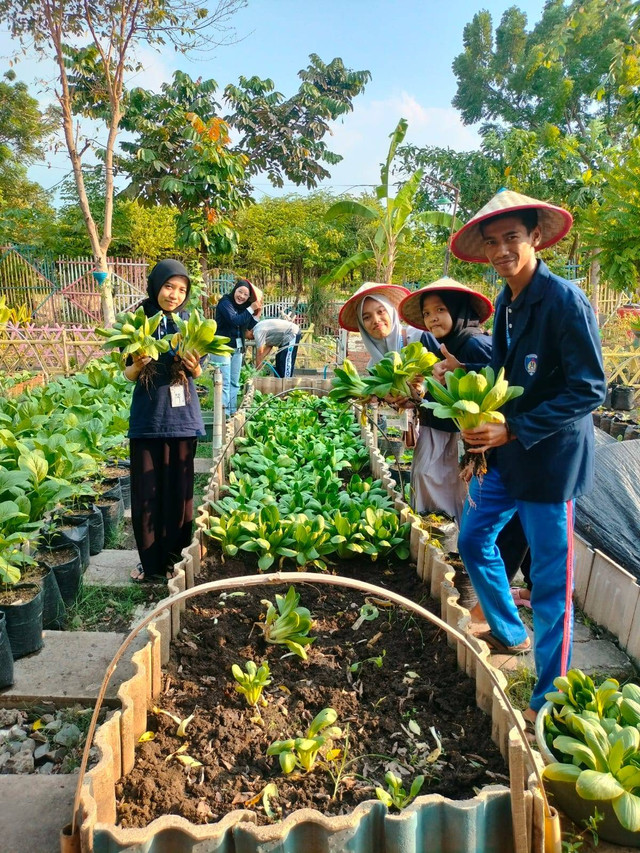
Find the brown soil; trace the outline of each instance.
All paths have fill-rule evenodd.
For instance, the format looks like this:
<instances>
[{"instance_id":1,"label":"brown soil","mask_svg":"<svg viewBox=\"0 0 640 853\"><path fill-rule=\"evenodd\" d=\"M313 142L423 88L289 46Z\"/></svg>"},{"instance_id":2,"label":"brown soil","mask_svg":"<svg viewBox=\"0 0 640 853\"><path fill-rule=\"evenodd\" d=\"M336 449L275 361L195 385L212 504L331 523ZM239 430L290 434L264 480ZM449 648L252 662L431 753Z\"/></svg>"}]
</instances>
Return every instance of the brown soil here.
<instances>
[{"instance_id":1,"label":"brown soil","mask_svg":"<svg viewBox=\"0 0 640 853\"><path fill-rule=\"evenodd\" d=\"M122 499L113 497L104 497L100 495L96 495L96 506L109 506L117 503Z\"/></svg>"},{"instance_id":2,"label":"brown soil","mask_svg":"<svg viewBox=\"0 0 640 853\"><path fill-rule=\"evenodd\" d=\"M135 769L117 784L118 820L123 826L144 826L162 814L179 814L196 823L212 823L234 808L252 808L261 823L269 822L261 792L269 782L277 785L278 797L269 801L277 819L301 807L313 807L326 814L342 814L364 800L375 798L375 785L383 785L386 770L402 776L407 790L416 774L426 776L421 794L438 793L456 799L472 797L484 784L508 783L507 769L491 737L491 719L476 708L474 683L457 669L456 658L442 631L403 610L377 601L379 617L353 628L365 599L354 591L321 585L297 584L301 605L309 608L315 621L306 662L288 652L286 647L266 644L256 623L265 617L263 599L286 593L286 587L250 588L235 597L238 588L193 599L187 606L181 636L174 643L162 694L156 699L157 706L182 718L194 713L185 738L176 736L177 723L164 714L149 713L148 726L156 737L139 745ZM282 774L277 757L266 756L271 742L304 735L312 719L327 706L337 710L337 723L349 736L335 740L331 746L341 750L337 761L322 759L310 773ZM412 565L382 560L344 561L335 570L399 592L435 611ZM230 666L248 661L268 661L273 682L265 689L267 704L258 715L235 689ZM255 562L227 561L223 566L214 554L205 561L200 581L255 573ZM185 767L170 755L186 744L185 754L202 763L201 767ZM432 726L443 743L439 756ZM337 785L336 776L343 758L346 764ZM369 659L383 655L381 668ZM351 665L360 662L359 672L351 672Z\"/></svg>"},{"instance_id":3,"label":"brown soil","mask_svg":"<svg viewBox=\"0 0 640 853\"><path fill-rule=\"evenodd\" d=\"M15 604L24 604L30 602L40 591L40 586L37 584L23 586L21 583L15 586L4 587L0 591L0 604L4 605Z\"/></svg>"},{"instance_id":4,"label":"brown soil","mask_svg":"<svg viewBox=\"0 0 640 853\"><path fill-rule=\"evenodd\" d=\"M130 468L123 466L112 465L103 468L101 473L106 477L111 479L116 478L125 477L130 475Z\"/></svg>"},{"instance_id":5,"label":"brown soil","mask_svg":"<svg viewBox=\"0 0 640 853\"><path fill-rule=\"evenodd\" d=\"M100 482L93 482L92 486L96 495L100 495L104 492L109 490L117 486L119 482L116 476L115 478L106 479Z\"/></svg>"},{"instance_id":6,"label":"brown soil","mask_svg":"<svg viewBox=\"0 0 640 853\"><path fill-rule=\"evenodd\" d=\"M54 549L56 550L41 549L36 552L35 557L47 566L56 566L64 564L73 559L78 553L75 547L67 547Z\"/></svg>"},{"instance_id":7,"label":"brown soil","mask_svg":"<svg viewBox=\"0 0 640 853\"><path fill-rule=\"evenodd\" d=\"M21 582L26 583L34 583L41 585L43 580L50 570L50 566L46 566L42 562L35 565L27 567L21 572Z\"/></svg>"}]
</instances>

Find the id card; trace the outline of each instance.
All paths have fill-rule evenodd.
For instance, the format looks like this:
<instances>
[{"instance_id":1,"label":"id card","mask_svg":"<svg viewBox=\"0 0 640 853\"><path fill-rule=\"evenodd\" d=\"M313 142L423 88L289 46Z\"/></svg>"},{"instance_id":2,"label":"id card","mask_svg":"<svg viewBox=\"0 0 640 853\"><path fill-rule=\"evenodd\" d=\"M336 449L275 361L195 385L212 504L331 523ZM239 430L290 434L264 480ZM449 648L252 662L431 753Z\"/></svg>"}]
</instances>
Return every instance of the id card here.
<instances>
[{"instance_id":1,"label":"id card","mask_svg":"<svg viewBox=\"0 0 640 853\"><path fill-rule=\"evenodd\" d=\"M170 389L171 406L175 408L176 407L182 407L186 405L185 391L183 385L171 385L169 391Z\"/></svg>"},{"instance_id":2,"label":"id card","mask_svg":"<svg viewBox=\"0 0 640 853\"><path fill-rule=\"evenodd\" d=\"M236 337L236 350L241 350L243 346L243 342L242 338L238 337L237 339Z\"/></svg>"}]
</instances>

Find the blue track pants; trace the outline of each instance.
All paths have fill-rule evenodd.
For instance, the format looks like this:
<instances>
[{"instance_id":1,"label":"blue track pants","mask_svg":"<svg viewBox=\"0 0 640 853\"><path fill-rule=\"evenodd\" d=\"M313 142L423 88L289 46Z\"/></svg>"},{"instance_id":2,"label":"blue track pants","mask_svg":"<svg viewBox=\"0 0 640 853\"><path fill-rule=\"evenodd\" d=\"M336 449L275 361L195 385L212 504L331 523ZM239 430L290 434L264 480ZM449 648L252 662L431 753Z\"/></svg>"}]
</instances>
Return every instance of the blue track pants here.
<instances>
[{"instance_id":1,"label":"blue track pants","mask_svg":"<svg viewBox=\"0 0 640 853\"><path fill-rule=\"evenodd\" d=\"M534 652L537 680L529 706L538 711L545 701L544 694L554 689L553 679L566 673L570 661L573 626L573 503L540 503L513 499L507 493L497 469L490 469L481 482L474 477L471 482L461 521L458 548L491 630L495 637L507 646L523 643L527 634L512 598L504 564L495 542L498 535L517 509L531 550L531 601L534 629Z\"/></svg>"}]
</instances>

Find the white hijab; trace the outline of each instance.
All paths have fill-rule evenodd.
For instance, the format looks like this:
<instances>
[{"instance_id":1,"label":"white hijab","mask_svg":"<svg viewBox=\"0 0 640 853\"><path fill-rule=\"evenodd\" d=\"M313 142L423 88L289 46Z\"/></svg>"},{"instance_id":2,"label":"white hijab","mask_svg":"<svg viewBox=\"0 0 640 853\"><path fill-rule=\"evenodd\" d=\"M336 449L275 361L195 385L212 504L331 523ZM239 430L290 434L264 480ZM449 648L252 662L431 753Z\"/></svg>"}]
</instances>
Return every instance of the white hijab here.
<instances>
[{"instance_id":1,"label":"white hijab","mask_svg":"<svg viewBox=\"0 0 640 853\"><path fill-rule=\"evenodd\" d=\"M394 351L398 352L403 348L402 331L397 310L387 298L376 293L375 295L366 296L358 304L356 313L358 326L364 345L371 357L367 367L371 367L380 361L386 353ZM372 337L364 328L362 318L363 305L366 299L371 299L381 304L386 310L391 320L391 333L386 337L379 340Z\"/></svg>"}]
</instances>

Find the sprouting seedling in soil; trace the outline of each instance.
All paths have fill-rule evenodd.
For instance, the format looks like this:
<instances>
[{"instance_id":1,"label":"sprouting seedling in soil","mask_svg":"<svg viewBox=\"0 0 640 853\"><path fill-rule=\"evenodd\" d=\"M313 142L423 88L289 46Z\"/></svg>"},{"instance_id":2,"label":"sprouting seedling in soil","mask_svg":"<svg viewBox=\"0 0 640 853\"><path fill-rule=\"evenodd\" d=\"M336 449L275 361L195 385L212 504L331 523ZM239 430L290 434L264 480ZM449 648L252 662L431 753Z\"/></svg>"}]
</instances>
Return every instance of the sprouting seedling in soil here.
<instances>
[{"instance_id":1,"label":"sprouting seedling in soil","mask_svg":"<svg viewBox=\"0 0 640 853\"><path fill-rule=\"evenodd\" d=\"M378 618L379 614L378 608L368 603L364 603L360 609L358 618L352 627L352 630L358 630L364 621L372 621Z\"/></svg>"},{"instance_id":2,"label":"sprouting seedling in soil","mask_svg":"<svg viewBox=\"0 0 640 853\"><path fill-rule=\"evenodd\" d=\"M321 748L336 738L342 737L342 729L333 725L337 719L337 712L331 708L325 708L314 719L309 727L306 736L282 741L275 741L267 750L267 755L278 755L281 768L285 774L290 773L297 767L307 772L312 770L318 758Z\"/></svg>"},{"instance_id":3,"label":"sprouting seedling in soil","mask_svg":"<svg viewBox=\"0 0 640 853\"><path fill-rule=\"evenodd\" d=\"M259 700L264 707L268 704L262 695L263 688L267 685L271 683L270 672L268 662L264 661L258 668L252 660L245 663L245 671L243 671L239 665L233 663L232 670L233 676L237 683L235 686L236 691L244 695L249 706L256 707Z\"/></svg>"},{"instance_id":4,"label":"sprouting seedling in soil","mask_svg":"<svg viewBox=\"0 0 640 853\"><path fill-rule=\"evenodd\" d=\"M354 662L349 668L350 672L355 674L359 673L365 663L373 663L378 669L382 668L384 658L386 654L386 650L383 650L381 655Z\"/></svg>"},{"instance_id":5,"label":"sprouting seedling in soil","mask_svg":"<svg viewBox=\"0 0 640 853\"><path fill-rule=\"evenodd\" d=\"M263 600L262 604L267 604L268 608L264 623L260 625L263 631L265 639L268 643L284 644L296 655L306 660L307 656L304 646L313 643L315 638L309 638L308 633L312 626L310 611L306 608L297 606L301 597L296 593L295 589L292 585L285 596L276 595L276 606L267 600Z\"/></svg>"},{"instance_id":6,"label":"sprouting seedling in soil","mask_svg":"<svg viewBox=\"0 0 640 853\"><path fill-rule=\"evenodd\" d=\"M375 791L378 799L384 803L388 808L395 807L400 810L404 809L408 805L415 799L422 787L424 782L424 776L420 775L413 780L409 793L402 787L402 780L395 776L394 772L390 771L385 774L386 790L380 787L376 787Z\"/></svg>"},{"instance_id":7,"label":"sprouting seedling in soil","mask_svg":"<svg viewBox=\"0 0 640 853\"><path fill-rule=\"evenodd\" d=\"M180 737L186 737L186 728L193 719L195 715L195 711L187 717L183 719L176 715L168 711L162 709L157 706L153 706L151 710L156 715L160 714L168 717L174 721L177 726L176 735Z\"/></svg>"}]
</instances>

